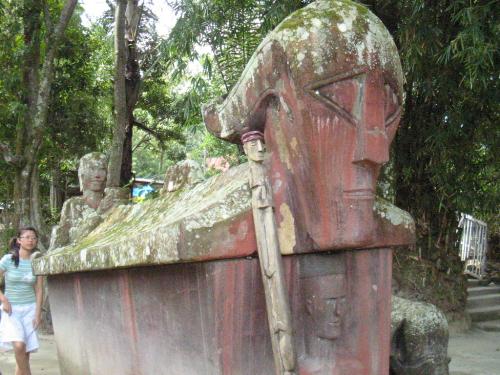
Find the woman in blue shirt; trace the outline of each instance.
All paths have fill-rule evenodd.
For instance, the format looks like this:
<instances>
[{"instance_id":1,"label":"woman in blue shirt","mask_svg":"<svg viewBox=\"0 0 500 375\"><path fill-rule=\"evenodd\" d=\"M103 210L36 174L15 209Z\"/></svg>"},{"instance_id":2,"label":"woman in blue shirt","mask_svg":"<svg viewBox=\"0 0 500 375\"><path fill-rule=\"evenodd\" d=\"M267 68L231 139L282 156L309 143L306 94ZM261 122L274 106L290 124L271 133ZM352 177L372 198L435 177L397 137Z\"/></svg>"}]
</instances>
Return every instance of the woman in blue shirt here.
<instances>
[{"instance_id":1,"label":"woman in blue shirt","mask_svg":"<svg viewBox=\"0 0 500 375\"><path fill-rule=\"evenodd\" d=\"M16 361L16 375L31 375L29 361L30 353L37 351L39 345L36 331L41 321L41 309L43 297L43 280L41 276L35 276L32 271L31 262L32 256L37 247L38 237L37 231L31 227L27 227L20 230L17 236L12 239L9 244L11 252L0 259L0 278L5 275L5 293L0 292L0 308L2 313L0 323L0 346L9 349L14 349Z\"/></svg>"}]
</instances>

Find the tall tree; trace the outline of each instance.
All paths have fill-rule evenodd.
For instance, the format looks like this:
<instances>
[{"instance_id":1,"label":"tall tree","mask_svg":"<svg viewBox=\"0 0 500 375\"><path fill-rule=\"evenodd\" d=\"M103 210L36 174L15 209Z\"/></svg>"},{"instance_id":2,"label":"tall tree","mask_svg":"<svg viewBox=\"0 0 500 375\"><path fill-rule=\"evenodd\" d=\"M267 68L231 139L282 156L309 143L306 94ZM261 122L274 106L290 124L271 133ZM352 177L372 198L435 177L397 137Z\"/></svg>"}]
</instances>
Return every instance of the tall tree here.
<instances>
[{"instance_id":1,"label":"tall tree","mask_svg":"<svg viewBox=\"0 0 500 375\"><path fill-rule=\"evenodd\" d=\"M126 69L125 73L126 101L127 117L126 134L124 142L121 171L121 183L126 185L132 178L132 142L133 130L135 122L134 112L139 96L141 80L138 51L138 40L139 26L143 12L143 4L139 5L139 0L128 0L127 7L125 15L126 19L125 40L126 46Z\"/></svg>"},{"instance_id":2,"label":"tall tree","mask_svg":"<svg viewBox=\"0 0 500 375\"><path fill-rule=\"evenodd\" d=\"M126 56L125 43L125 13L127 5L127 0L118 0L115 10L115 20L114 43L115 59L114 64L115 68L114 81L114 114L115 124L109 160L108 168L107 187L121 187L120 178L123 153L123 147L126 135L127 119L126 96L125 73Z\"/></svg>"},{"instance_id":3,"label":"tall tree","mask_svg":"<svg viewBox=\"0 0 500 375\"><path fill-rule=\"evenodd\" d=\"M108 180L108 186L125 186L132 178L132 143L134 126L139 126L147 130L142 124L137 122L134 116L134 111L140 96L141 80L139 57L139 45L138 40L140 32L146 28L141 23L144 13L149 20L156 17L144 5L143 1L140 5L138 0L128 0L122 2L118 2L115 11L115 53L116 57L115 64L115 128L112 151L110 159L110 170L115 170L115 175L120 171L119 182L117 176L112 176L112 180ZM122 140L121 159L121 164L118 164L118 144ZM155 30L149 29L150 33L155 34ZM124 65L124 71L121 70Z\"/></svg>"},{"instance_id":4,"label":"tall tree","mask_svg":"<svg viewBox=\"0 0 500 375\"><path fill-rule=\"evenodd\" d=\"M13 9L21 11L24 30L23 79L24 83L23 100L25 108L24 122L18 123L15 144L0 143L0 149L6 162L15 169L14 198L16 217L15 221L20 225L34 225L43 231L44 227L40 209L38 159L44 133L47 127L47 117L51 88L54 78L55 60L57 51L69 21L76 6L77 0L67 0L61 9L59 2L51 3L39 0L28 0L23 3L20 9ZM58 14L57 21L53 23L54 14ZM42 35L46 36L43 44Z\"/></svg>"}]
</instances>

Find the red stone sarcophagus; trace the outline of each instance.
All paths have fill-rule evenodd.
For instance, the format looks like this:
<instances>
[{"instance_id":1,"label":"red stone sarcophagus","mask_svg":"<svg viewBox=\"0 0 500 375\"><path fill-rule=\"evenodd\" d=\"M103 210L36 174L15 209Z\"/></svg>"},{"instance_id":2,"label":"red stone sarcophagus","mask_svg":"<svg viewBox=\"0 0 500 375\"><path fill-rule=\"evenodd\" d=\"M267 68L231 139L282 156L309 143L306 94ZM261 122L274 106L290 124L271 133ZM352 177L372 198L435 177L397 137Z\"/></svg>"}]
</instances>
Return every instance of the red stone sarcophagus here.
<instances>
[{"instance_id":1,"label":"red stone sarcophagus","mask_svg":"<svg viewBox=\"0 0 500 375\"><path fill-rule=\"evenodd\" d=\"M413 221L408 214L375 198L376 181L382 164L388 161L388 150L400 119L402 98L402 74L396 47L381 21L362 6L344 1L319 0L286 18L259 46L238 82L224 102L203 108L207 128L218 137L238 143L242 134L255 129L263 133L268 152L264 163L273 193L275 223L283 264L285 286L291 313L297 367L290 374L380 375L389 373L390 335L391 247L413 242ZM116 207L104 222L79 243L58 249L35 261L35 270L48 277L52 315L62 373L66 375L143 374L178 374L271 375L276 373L267 319L266 300L259 265L250 190L247 163L189 188L137 205Z\"/></svg>"}]
</instances>

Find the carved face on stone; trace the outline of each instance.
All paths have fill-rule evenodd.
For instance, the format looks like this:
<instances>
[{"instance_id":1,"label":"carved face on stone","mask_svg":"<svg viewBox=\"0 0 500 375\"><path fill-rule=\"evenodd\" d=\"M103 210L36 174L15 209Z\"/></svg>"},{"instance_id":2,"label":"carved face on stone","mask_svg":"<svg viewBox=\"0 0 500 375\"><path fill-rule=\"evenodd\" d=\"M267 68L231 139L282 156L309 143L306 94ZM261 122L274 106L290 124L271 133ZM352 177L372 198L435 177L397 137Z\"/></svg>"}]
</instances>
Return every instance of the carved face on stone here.
<instances>
[{"instance_id":1,"label":"carved face on stone","mask_svg":"<svg viewBox=\"0 0 500 375\"><path fill-rule=\"evenodd\" d=\"M373 212L376 184L381 166L389 160L389 145L393 138L399 122L400 112L397 96L381 71L372 71L367 68L360 72L343 72L334 76L326 81L316 82L309 86L306 92L310 97L306 99L311 105L306 130L312 157L310 167L315 179L326 178L329 184L321 189L314 190L315 200L330 203L313 208L321 218L331 221L335 230L337 239L349 246L368 245L374 232Z\"/></svg>"},{"instance_id":2,"label":"carved face on stone","mask_svg":"<svg viewBox=\"0 0 500 375\"><path fill-rule=\"evenodd\" d=\"M276 206L278 229L281 237L291 239L287 251L324 250L370 247L374 242L376 226L373 211L376 182L382 165L389 160L389 147L399 123L403 98L403 76L397 48L390 34L381 21L366 8L353 2L329 0L318 0L284 20L258 47L239 81L222 104L204 108L204 117L209 129L222 138L237 142L237 137L251 129L263 129L270 162L269 170Z\"/></svg>"},{"instance_id":3,"label":"carved face on stone","mask_svg":"<svg viewBox=\"0 0 500 375\"><path fill-rule=\"evenodd\" d=\"M346 301L345 278L343 275L323 275L321 276L311 277L303 279L306 303L306 310L309 317L309 327L308 331L312 332L314 336L324 339L331 340L337 339L342 334L342 319L345 313Z\"/></svg>"},{"instance_id":4,"label":"carved face on stone","mask_svg":"<svg viewBox=\"0 0 500 375\"><path fill-rule=\"evenodd\" d=\"M103 154L94 152L85 155L80 160L79 170L78 171L81 191L104 192L107 176L107 157Z\"/></svg>"},{"instance_id":5,"label":"carved face on stone","mask_svg":"<svg viewBox=\"0 0 500 375\"><path fill-rule=\"evenodd\" d=\"M318 17L318 35L332 41L321 50L314 48L314 33L310 32L310 40L303 41L298 35L296 42L289 42L286 53L289 62L294 90L285 84L277 111L267 112L266 141L274 153L273 169L280 170L280 174L274 174L273 186L283 186L283 192L275 189L277 207L281 204L279 195L295 197L293 210L295 219L303 220L305 226L298 231L306 234L314 248L325 250L369 246L374 237L375 225L373 210L377 178L381 168L389 159L389 146L394 136L400 120L402 96L402 73L395 45L385 27L373 16L361 13L354 4L351 9L347 8L338 10L344 18L332 23Z\"/></svg>"},{"instance_id":6,"label":"carved face on stone","mask_svg":"<svg viewBox=\"0 0 500 375\"><path fill-rule=\"evenodd\" d=\"M245 133L242 137L242 141L244 150L249 160L260 163L264 161L265 157L265 152L266 150L264 140L264 134L258 131L252 131Z\"/></svg>"}]
</instances>

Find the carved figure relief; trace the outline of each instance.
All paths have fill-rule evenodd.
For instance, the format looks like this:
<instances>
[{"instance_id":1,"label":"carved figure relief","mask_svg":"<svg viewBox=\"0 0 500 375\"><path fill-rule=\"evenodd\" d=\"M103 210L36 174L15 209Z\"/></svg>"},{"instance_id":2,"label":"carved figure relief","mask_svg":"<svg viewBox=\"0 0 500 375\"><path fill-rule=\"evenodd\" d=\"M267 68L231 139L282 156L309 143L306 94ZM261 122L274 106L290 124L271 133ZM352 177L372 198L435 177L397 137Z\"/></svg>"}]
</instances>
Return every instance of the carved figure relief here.
<instances>
[{"instance_id":1,"label":"carved figure relief","mask_svg":"<svg viewBox=\"0 0 500 375\"><path fill-rule=\"evenodd\" d=\"M107 212L114 204L121 203L128 198L128 192L120 188L105 188L107 176L107 157L103 154L95 152L84 155L80 160L78 172L80 187L82 194L81 196L73 197L64 202L61 214L60 224L53 228L49 250L64 246L77 241L91 232L95 227L101 223L103 214Z\"/></svg>"},{"instance_id":2,"label":"carved figure relief","mask_svg":"<svg viewBox=\"0 0 500 375\"><path fill-rule=\"evenodd\" d=\"M273 202L265 167L262 164L265 158L265 152L266 150L263 138L263 133L257 132L259 133L252 132L254 134L251 140L247 141L243 144L245 152L250 162L251 173L249 183L252 190L252 203L254 207L256 206L260 208L273 207Z\"/></svg>"},{"instance_id":3,"label":"carved figure relief","mask_svg":"<svg viewBox=\"0 0 500 375\"><path fill-rule=\"evenodd\" d=\"M347 302L347 280L345 270L345 261L342 255L336 257L316 255L305 258L301 263L301 291L303 307L304 343L304 353L299 360L301 375L325 374L343 374L348 368L352 369L353 363L346 363L344 358L338 358L337 346L342 344L345 337L345 325Z\"/></svg>"},{"instance_id":4,"label":"carved figure relief","mask_svg":"<svg viewBox=\"0 0 500 375\"><path fill-rule=\"evenodd\" d=\"M251 131L244 134L241 139L246 154L249 160L250 171L249 182L252 192L252 206L260 265L266 300L267 313L275 364L276 374L283 375L295 375L296 361L290 308L284 278L282 262L273 210L272 190L269 183L266 169L263 163L265 156L264 134L259 131Z\"/></svg>"},{"instance_id":5,"label":"carved figure relief","mask_svg":"<svg viewBox=\"0 0 500 375\"><path fill-rule=\"evenodd\" d=\"M305 292L306 304L306 310L308 317L307 322L309 327L308 331L313 332L312 336L316 337L322 340L335 340L341 336L342 330L342 320L345 313L346 302L345 275L321 275L321 276L302 279ZM308 346L312 346L311 342L318 341L311 339ZM313 352L311 349L307 351Z\"/></svg>"}]
</instances>

